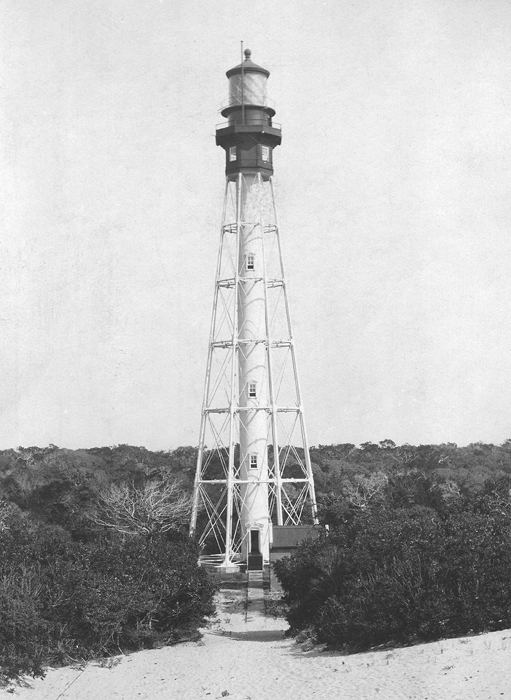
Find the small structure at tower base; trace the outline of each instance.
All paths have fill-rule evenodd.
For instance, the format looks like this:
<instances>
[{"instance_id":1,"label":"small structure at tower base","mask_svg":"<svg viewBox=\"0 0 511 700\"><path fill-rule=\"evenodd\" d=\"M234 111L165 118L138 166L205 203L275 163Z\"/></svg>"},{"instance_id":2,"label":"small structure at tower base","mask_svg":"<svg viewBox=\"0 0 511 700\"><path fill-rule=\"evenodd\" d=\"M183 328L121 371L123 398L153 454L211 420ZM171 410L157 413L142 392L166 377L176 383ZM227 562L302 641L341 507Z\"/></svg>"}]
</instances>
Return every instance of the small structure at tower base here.
<instances>
[{"instance_id":1,"label":"small structure at tower base","mask_svg":"<svg viewBox=\"0 0 511 700\"><path fill-rule=\"evenodd\" d=\"M318 533L318 528L311 525L300 525L296 526L273 526L273 540L270 551L270 563L272 564L285 556L289 556L295 553L298 547L304 540L317 537Z\"/></svg>"}]
</instances>

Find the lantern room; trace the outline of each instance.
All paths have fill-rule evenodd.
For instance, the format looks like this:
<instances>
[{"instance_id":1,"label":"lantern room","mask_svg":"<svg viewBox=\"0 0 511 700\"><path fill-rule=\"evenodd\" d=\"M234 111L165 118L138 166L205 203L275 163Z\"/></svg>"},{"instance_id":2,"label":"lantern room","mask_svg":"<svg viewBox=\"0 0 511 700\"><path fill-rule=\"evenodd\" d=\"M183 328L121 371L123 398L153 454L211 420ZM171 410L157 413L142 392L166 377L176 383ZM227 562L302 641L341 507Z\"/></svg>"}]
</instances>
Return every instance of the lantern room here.
<instances>
[{"instance_id":1,"label":"lantern room","mask_svg":"<svg viewBox=\"0 0 511 700\"><path fill-rule=\"evenodd\" d=\"M278 125L272 124L275 110L268 106L266 87L268 78L270 74L268 70L254 63L251 59L251 50L245 49L243 62L226 72L229 83L229 103L220 113L228 120L216 128L216 143L225 149L226 157L226 176L231 179L241 172L260 172L265 180L273 174L273 149L281 143L281 131Z\"/></svg>"}]
</instances>

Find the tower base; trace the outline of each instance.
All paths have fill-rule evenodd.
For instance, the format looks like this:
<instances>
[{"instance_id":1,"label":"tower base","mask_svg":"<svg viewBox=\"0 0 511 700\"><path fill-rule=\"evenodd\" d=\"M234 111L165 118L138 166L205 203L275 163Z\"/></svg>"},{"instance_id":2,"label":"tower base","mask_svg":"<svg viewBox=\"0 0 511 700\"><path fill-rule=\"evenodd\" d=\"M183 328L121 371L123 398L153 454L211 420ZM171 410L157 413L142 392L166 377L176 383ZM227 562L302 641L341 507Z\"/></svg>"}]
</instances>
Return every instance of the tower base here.
<instances>
[{"instance_id":1,"label":"tower base","mask_svg":"<svg viewBox=\"0 0 511 700\"><path fill-rule=\"evenodd\" d=\"M199 565L213 575L221 577L225 574L230 575L242 573L246 567L241 562L231 561L226 561L224 555L204 555L199 558Z\"/></svg>"},{"instance_id":2,"label":"tower base","mask_svg":"<svg viewBox=\"0 0 511 700\"><path fill-rule=\"evenodd\" d=\"M241 565L237 564L231 564L223 564L218 567L217 568L219 575L228 574L235 574L240 573L241 569Z\"/></svg>"}]
</instances>

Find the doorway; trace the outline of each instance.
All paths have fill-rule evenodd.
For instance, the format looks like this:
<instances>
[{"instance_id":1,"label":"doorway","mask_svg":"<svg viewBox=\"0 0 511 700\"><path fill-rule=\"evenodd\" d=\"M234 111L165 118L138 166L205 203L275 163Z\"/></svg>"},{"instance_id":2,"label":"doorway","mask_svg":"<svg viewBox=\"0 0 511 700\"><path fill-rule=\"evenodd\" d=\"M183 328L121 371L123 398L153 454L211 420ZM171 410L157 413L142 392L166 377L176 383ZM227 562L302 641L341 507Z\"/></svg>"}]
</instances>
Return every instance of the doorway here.
<instances>
[{"instance_id":1,"label":"doorway","mask_svg":"<svg viewBox=\"0 0 511 700\"><path fill-rule=\"evenodd\" d=\"M260 530L250 530L250 554L260 554L259 542Z\"/></svg>"}]
</instances>

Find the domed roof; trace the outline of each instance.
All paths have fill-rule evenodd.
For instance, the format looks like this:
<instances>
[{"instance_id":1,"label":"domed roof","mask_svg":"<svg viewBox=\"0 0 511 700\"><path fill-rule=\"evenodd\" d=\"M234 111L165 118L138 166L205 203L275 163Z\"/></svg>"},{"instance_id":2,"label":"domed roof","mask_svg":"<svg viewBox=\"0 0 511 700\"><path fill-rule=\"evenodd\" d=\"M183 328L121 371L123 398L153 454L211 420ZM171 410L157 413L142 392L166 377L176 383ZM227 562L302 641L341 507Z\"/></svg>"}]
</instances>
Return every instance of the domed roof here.
<instances>
[{"instance_id":1,"label":"domed roof","mask_svg":"<svg viewBox=\"0 0 511 700\"><path fill-rule=\"evenodd\" d=\"M238 65L230 69L226 72L226 76L229 78L233 75L239 73L243 70L245 72L256 72L264 74L267 78L271 74L268 70L252 62L251 57L251 50L246 48L244 52L245 56L245 60Z\"/></svg>"}]
</instances>

